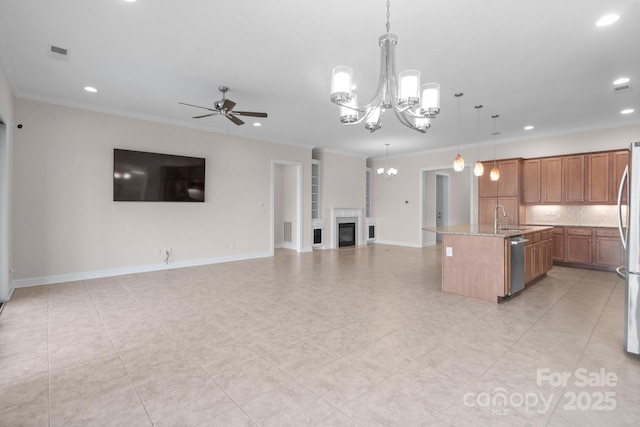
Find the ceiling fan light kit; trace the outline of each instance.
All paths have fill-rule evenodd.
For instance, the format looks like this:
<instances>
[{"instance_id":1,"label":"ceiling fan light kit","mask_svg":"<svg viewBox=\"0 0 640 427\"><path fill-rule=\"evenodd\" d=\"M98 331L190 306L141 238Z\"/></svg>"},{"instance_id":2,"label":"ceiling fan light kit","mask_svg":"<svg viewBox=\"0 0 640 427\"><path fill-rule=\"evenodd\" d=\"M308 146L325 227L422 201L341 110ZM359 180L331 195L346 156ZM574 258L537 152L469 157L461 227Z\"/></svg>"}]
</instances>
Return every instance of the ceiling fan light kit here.
<instances>
[{"instance_id":1,"label":"ceiling fan light kit","mask_svg":"<svg viewBox=\"0 0 640 427\"><path fill-rule=\"evenodd\" d=\"M226 92L230 89L225 86L219 86L219 89L222 94L222 99L214 102L214 108L211 108L190 104L180 102L179 104L203 109L210 111L210 113L191 117L197 119L218 115L222 115L238 126L245 124L238 116L259 117L264 118L268 117L267 113L260 112L240 111L232 111L236 104L236 103L226 98Z\"/></svg>"},{"instance_id":2,"label":"ceiling fan light kit","mask_svg":"<svg viewBox=\"0 0 640 427\"><path fill-rule=\"evenodd\" d=\"M331 101L340 106L340 122L344 125L350 125L364 123L366 129L373 132L381 128L381 121L385 111L391 109L402 124L423 134L431 125L430 120L440 113L440 85L436 83L420 84L420 70L405 70L396 75L395 48L398 39L396 35L390 33L390 2L386 1L387 11L386 33L379 37L379 45L381 49L381 61L379 82L375 95L367 104L359 106L357 102L357 96L353 90L353 70L347 66L338 66L333 68L331 87Z\"/></svg>"}]
</instances>

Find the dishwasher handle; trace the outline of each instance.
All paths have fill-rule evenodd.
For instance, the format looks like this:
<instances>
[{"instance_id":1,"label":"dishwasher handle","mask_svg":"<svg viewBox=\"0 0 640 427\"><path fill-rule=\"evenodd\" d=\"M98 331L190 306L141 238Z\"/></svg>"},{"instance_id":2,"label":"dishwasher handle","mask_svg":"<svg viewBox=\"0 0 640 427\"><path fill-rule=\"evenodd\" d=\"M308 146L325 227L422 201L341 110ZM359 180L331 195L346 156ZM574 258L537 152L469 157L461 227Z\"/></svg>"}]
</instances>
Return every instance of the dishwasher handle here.
<instances>
[{"instance_id":1,"label":"dishwasher handle","mask_svg":"<svg viewBox=\"0 0 640 427\"><path fill-rule=\"evenodd\" d=\"M527 239L518 240L514 240L512 239L510 243L512 246L515 245L523 244L527 242L529 242L529 240Z\"/></svg>"}]
</instances>

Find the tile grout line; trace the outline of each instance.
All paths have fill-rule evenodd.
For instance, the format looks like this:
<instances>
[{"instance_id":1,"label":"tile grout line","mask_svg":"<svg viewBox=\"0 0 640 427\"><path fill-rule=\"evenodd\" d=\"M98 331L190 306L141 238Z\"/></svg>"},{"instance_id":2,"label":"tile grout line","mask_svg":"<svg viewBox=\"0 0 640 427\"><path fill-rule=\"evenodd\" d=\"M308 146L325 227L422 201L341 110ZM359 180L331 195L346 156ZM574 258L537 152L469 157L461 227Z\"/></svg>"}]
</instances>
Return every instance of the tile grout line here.
<instances>
[{"instance_id":1,"label":"tile grout line","mask_svg":"<svg viewBox=\"0 0 640 427\"><path fill-rule=\"evenodd\" d=\"M102 316L94 301L93 297L89 291L87 287L85 282L83 280L83 284L95 311L99 317L103 327L109 338L113 347L116 352L129 381L138 398L140 403L146 414L148 419L152 426L155 425L152 420L148 411L133 381L130 373L126 366L109 330L106 325Z\"/></svg>"}]
</instances>

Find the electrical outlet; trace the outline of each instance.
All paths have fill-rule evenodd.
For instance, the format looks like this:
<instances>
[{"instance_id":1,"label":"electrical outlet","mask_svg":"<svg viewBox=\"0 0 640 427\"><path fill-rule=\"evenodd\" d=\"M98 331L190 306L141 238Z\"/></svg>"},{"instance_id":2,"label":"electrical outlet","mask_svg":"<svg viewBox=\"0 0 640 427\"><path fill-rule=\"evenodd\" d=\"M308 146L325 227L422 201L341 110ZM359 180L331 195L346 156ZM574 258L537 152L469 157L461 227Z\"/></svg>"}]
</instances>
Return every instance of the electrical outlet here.
<instances>
[{"instance_id":1,"label":"electrical outlet","mask_svg":"<svg viewBox=\"0 0 640 427\"><path fill-rule=\"evenodd\" d=\"M452 257L453 255L453 248L451 247L446 247L446 256L448 257Z\"/></svg>"}]
</instances>

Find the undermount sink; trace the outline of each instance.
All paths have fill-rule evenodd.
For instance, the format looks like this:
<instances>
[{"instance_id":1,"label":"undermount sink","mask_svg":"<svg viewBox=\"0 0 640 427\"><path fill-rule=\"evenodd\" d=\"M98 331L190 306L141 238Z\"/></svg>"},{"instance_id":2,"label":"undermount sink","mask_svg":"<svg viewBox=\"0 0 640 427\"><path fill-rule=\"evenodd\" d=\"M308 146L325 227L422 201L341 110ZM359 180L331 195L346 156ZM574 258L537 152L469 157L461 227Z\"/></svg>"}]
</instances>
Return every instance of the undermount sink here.
<instances>
[{"instance_id":1,"label":"undermount sink","mask_svg":"<svg viewBox=\"0 0 640 427\"><path fill-rule=\"evenodd\" d=\"M500 228L495 231L501 232L499 231L521 231L528 230L525 228Z\"/></svg>"}]
</instances>

